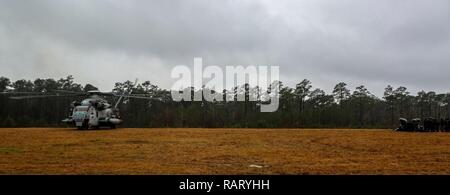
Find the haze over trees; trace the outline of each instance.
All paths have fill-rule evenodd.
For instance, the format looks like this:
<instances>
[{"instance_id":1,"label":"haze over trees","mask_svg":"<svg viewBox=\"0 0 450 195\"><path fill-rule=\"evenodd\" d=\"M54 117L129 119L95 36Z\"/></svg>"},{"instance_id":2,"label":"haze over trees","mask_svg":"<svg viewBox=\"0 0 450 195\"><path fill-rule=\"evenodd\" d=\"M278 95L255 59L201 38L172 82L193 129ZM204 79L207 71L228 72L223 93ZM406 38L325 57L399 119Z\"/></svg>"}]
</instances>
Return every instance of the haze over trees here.
<instances>
[{"instance_id":1,"label":"haze over trees","mask_svg":"<svg viewBox=\"0 0 450 195\"><path fill-rule=\"evenodd\" d=\"M126 99L124 104L120 105L121 114L125 122L123 126L128 127L230 127L285 128L327 127L332 128L392 128L398 126L398 118L403 117L410 119L417 118L433 117L438 118L450 118L450 93L438 94L432 91L421 91L413 95L403 86L394 87L389 85L385 89L383 97L376 97L364 86L359 86L354 89L349 89L346 83L337 83L330 95L321 89L315 88L309 80L304 79L293 88L283 85L280 81L280 104L277 113L260 113L260 101L250 102L248 97L251 92L264 90L257 87L252 87L248 85L238 86L232 89L219 92L226 96L230 91L238 93L234 96L235 100L238 94L246 95L245 102L209 102L205 101L197 102L178 102L172 101L170 91L163 89L148 81L142 82L135 86L132 81L117 82L114 87L113 92L122 93L133 88L133 93L153 95L154 100L136 99ZM0 127L52 126L65 126L60 121L69 115L69 106L72 101L82 99L82 97L54 97L19 100L14 100L7 98L25 92L50 92L56 90L81 91L97 90L95 86L88 84L83 85L74 82L72 75L56 80L51 78L43 79L12 81L5 77L0 77ZM197 93L201 93L203 89L192 89ZM111 101L115 100L106 98Z\"/></svg>"}]
</instances>

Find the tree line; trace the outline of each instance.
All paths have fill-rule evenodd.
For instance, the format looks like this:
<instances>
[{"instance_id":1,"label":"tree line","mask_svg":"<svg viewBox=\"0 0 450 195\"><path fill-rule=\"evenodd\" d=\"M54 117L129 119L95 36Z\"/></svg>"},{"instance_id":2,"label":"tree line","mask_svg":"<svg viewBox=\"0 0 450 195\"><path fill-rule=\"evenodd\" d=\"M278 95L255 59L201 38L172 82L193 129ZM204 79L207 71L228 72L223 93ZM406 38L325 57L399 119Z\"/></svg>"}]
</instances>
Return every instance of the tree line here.
<instances>
[{"instance_id":1,"label":"tree line","mask_svg":"<svg viewBox=\"0 0 450 195\"><path fill-rule=\"evenodd\" d=\"M421 91L413 95L403 86L395 87L387 86L381 98L374 95L363 85L359 86L352 90L343 82L336 84L331 94L327 94L323 89L315 88L309 80L304 79L294 87L286 86L279 82L280 105L278 111L270 113L262 113L259 108L262 100L258 101L248 101L249 91L262 90L257 87L251 87L247 84L219 92L224 95L231 92L235 95L242 94L246 97L245 101L218 101L212 102L204 101L196 102L184 101L178 102L172 101L170 90L162 89L148 81L134 85L132 81L116 82L113 91L119 93L133 89L133 93L140 94L148 94L156 98L151 100L139 99L127 99L120 106L121 115L125 122L123 127L200 127L213 128L224 127L247 128L392 128L398 126L398 119L402 117L410 119L432 117L438 119L450 117L450 93L441 94L431 91ZM50 92L55 90L80 91L97 90L95 86L88 84L83 85L75 82L72 76L56 80L51 78L30 80L21 79L13 82L5 77L0 77L0 127L57 126L65 126L60 121L68 116L71 102L83 98L65 97L54 97L19 100L13 100L8 97L27 92ZM201 93L203 89L191 89L195 93ZM105 97L110 101L116 101L110 97Z\"/></svg>"}]
</instances>

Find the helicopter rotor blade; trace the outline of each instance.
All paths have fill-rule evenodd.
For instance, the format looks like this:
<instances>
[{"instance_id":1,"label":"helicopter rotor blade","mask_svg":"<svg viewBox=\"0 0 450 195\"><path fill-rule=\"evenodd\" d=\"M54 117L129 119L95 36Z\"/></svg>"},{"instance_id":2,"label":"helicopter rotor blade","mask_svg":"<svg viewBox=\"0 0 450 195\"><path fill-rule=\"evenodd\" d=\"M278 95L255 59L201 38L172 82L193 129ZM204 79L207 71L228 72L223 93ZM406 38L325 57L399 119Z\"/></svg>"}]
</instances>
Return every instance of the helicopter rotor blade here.
<instances>
[{"instance_id":1,"label":"helicopter rotor blade","mask_svg":"<svg viewBox=\"0 0 450 195\"><path fill-rule=\"evenodd\" d=\"M63 95L57 94L53 94L51 95L38 95L22 96L17 96L9 97L9 99L19 100L26 99L34 99L39 98L56 97L68 97L79 96L79 94L69 94Z\"/></svg>"},{"instance_id":2,"label":"helicopter rotor blade","mask_svg":"<svg viewBox=\"0 0 450 195\"><path fill-rule=\"evenodd\" d=\"M164 97L160 97L146 96L141 96L125 95L120 95L125 98L130 98L141 99L152 100L164 102L168 101L169 100L162 98Z\"/></svg>"},{"instance_id":3,"label":"helicopter rotor blade","mask_svg":"<svg viewBox=\"0 0 450 195\"><path fill-rule=\"evenodd\" d=\"M83 92L84 91L79 92L75 91L61 90L52 90L52 92L60 93L75 94L84 95L88 95L92 93L94 93L102 95L114 95L114 93L112 92L105 92L97 91L91 92L93 91Z\"/></svg>"},{"instance_id":4,"label":"helicopter rotor blade","mask_svg":"<svg viewBox=\"0 0 450 195\"><path fill-rule=\"evenodd\" d=\"M150 99L156 99L150 96L145 96L129 95L114 95L117 97L129 98L144 99L148 99L152 100Z\"/></svg>"},{"instance_id":5,"label":"helicopter rotor blade","mask_svg":"<svg viewBox=\"0 0 450 195\"><path fill-rule=\"evenodd\" d=\"M0 92L0 94L23 94L32 95L37 94L35 95L41 94L45 95L52 94L58 94L62 93L69 94L74 94L85 95L88 93L84 92L79 92L64 90L50 90L52 91L40 92L13 92L15 91Z\"/></svg>"},{"instance_id":6,"label":"helicopter rotor blade","mask_svg":"<svg viewBox=\"0 0 450 195\"><path fill-rule=\"evenodd\" d=\"M0 92L0 94L46 94L46 92L19 92L10 91L6 92Z\"/></svg>"},{"instance_id":7,"label":"helicopter rotor blade","mask_svg":"<svg viewBox=\"0 0 450 195\"><path fill-rule=\"evenodd\" d=\"M84 92L80 92L65 90L53 90L50 92L60 93L75 94L85 95L88 93Z\"/></svg>"},{"instance_id":8,"label":"helicopter rotor blade","mask_svg":"<svg viewBox=\"0 0 450 195\"><path fill-rule=\"evenodd\" d=\"M113 92L100 92L101 95L110 96L112 96L117 95Z\"/></svg>"},{"instance_id":9,"label":"helicopter rotor blade","mask_svg":"<svg viewBox=\"0 0 450 195\"><path fill-rule=\"evenodd\" d=\"M148 92L146 93L132 93L127 95L131 95L144 96L152 95L155 95L157 93L153 92Z\"/></svg>"},{"instance_id":10,"label":"helicopter rotor blade","mask_svg":"<svg viewBox=\"0 0 450 195\"><path fill-rule=\"evenodd\" d=\"M118 108L119 105L122 101L125 96L126 96L125 93L127 93L125 90L123 93L124 94L113 94L114 96L119 97L115 104L114 108ZM128 95L129 94L131 94L132 93L134 88L136 87L138 83L138 79L136 78L134 83L132 87L130 87L132 88L128 90Z\"/></svg>"}]
</instances>

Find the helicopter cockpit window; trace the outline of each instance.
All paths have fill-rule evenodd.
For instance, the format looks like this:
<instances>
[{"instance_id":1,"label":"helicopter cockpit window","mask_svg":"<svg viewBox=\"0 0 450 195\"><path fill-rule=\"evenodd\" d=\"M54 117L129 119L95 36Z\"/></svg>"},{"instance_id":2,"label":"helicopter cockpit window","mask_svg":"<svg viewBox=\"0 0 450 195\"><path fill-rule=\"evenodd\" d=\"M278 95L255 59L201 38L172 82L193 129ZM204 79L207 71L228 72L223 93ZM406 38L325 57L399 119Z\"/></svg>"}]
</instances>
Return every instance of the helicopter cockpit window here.
<instances>
[{"instance_id":1,"label":"helicopter cockpit window","mask_svg":"<svg viewBox=\"0 0 450 195\"><path fill-rule=\"evenodd\" d=\"M89 108L88 106L79 106L75 108L74 111L77 112L87 112Z\"/></svg>"},{"instance_id":2,"label":"helicopter cockpit window","mask_svg":"<svg viewBox=\"0 0 450 195\"><path fill-rule=\"evenodd\" d=\"M91 101L87 99L85 101L84 99L81 103L82 106L87 106L91 105Z\"/></svg>"}]
</instances>

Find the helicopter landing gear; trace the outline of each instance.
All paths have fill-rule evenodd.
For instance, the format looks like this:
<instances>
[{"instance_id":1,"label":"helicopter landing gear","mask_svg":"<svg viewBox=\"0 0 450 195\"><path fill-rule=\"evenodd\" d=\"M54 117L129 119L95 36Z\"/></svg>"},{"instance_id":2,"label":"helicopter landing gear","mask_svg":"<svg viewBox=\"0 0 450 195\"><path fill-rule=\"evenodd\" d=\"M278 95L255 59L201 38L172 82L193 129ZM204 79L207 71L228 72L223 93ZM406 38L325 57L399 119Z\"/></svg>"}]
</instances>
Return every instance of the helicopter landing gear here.
<instances>
[{"instance_id":1,"label":"helicopter landing gear","mask_svg":"<svg viewBox=\"0 0 450 195\"><path fill-rule=\"evenodd\" d=\"M110 129L116 129L116 125L112 124L110 125Z\"/></svg>"},{"instance_id":2,"label":"helicopter landing gear","mask_svg":"<svg viewBox=\"0 0 450 195\"><path fill-rule=\"evenodd\" d=\"M84 126L78 126L77 129L80 130L87 130L88 128L89 127L82 125Z\"/></svg>"},{"instance_id":3,"label":"helicopter landing gear","mask_svg":"<svg viewBox=\"0 0 450 195\"><path fill-rule=\"evenodd\" d=\"M77 126L77 129L80 130L85 130L89 129L89 126L87 122L86 121L84 122L83 123L81 126Z\"/></svg>"}]
</instances>

